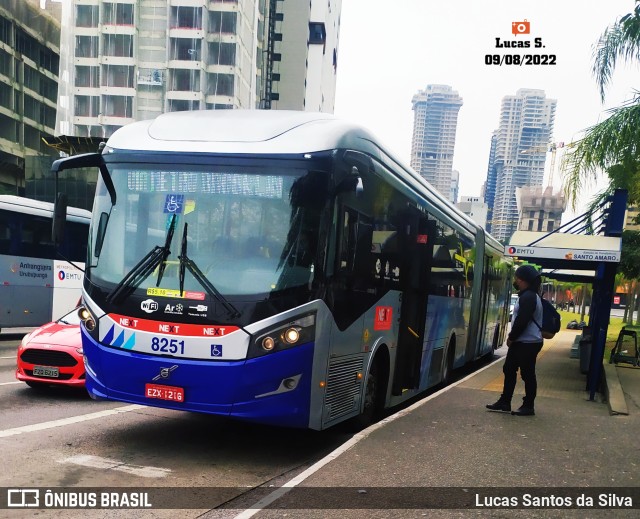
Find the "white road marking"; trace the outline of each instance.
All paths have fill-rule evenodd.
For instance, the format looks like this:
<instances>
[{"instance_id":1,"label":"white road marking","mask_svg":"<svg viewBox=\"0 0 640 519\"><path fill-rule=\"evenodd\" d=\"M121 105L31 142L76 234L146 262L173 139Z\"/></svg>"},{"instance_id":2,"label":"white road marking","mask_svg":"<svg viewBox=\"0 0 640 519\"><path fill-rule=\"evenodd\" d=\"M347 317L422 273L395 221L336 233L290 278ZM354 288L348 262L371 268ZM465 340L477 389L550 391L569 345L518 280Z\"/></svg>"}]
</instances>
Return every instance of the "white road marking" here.
<instances>
[{"instance_id":1,"label":"white road marking","mask_svg":"<svg viewBox=\"0 0 640 519\"><path fill-rule=\"evenodd\" d=\"M18 381L14 381L12 382L8 382L0 383L0 386L16 384L20 384L24 382Z\"/></svg>"},{"instance_id":2,"label":"white road marking","mask_svg":"<svg viewBox=\"0 0 640 519\"><path fill-rule=\"evenodd\" d=\"M120 414L144 408L144 406L138 405L130 405L108 410L102 411L61 419L8 429L4 430L0 430L0 438L8 437L22 434L54 428L97 419Z\"/></svg>"},{"instance_id":3,"label":"white road marking","mask_svg":"<svg viewBox=\"0 0 640 519\"><path fill-rule=\"evenodd\" d=\"M271 493L255 503L251 508L245 510L234 517L234 519L249 519L287 493L293 488L297 486L313 474L351 448L377 430L401 417L405 416L440 395L464 382L492 366L496 363L504 360L504 357L500 357L486 366L462 379L448 386L404 409L370 426L354 436L325 457Z\"/></svg>"},{"instance_id":4,"label":"white road marking","mask_svg":"<svg viewBox=\"0 0 640 519\"><path fill-rule=\"evenodd\" d=\"M15 359L17 358L16 355L12 355L14 356L4 356L0 357L0 359Z\"/></svg>"},{"instance_id":5,"label":"white road marking","mask_svg":"<svg viewBox=\"0 0 640 519\"><path fill-rule=\"evenodd\" d=\"M106 470L114 470L123 472L137 476L151 478L162 478L167 476L172 470L156 467L135 465L127 464L117 460L89 455L78 455L58 461L60 463L72 463L77 465Z\"/></svg>"}]
</instances>

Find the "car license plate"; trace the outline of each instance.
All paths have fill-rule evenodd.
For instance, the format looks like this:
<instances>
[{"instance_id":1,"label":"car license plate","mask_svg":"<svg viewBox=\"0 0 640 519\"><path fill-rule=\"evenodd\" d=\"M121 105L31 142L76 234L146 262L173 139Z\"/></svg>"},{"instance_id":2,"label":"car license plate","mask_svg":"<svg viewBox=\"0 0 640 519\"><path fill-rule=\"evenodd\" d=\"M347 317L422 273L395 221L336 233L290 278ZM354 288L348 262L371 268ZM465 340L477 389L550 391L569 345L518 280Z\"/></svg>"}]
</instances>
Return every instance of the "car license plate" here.
<instances>
[{"instance_id":1,"label":"car license plate","mask_svg":"<svg viewBox=\"0 0 640 519\"><path fill-rule=\"evenodd\" d=\"M184 389L180 387L159 385L155 384L145 384L145 397L150 398L179 402L184 402Z\"/></svg>"},{"instance_id":2,"label":"car license plate","mask_svg":"<svg viewBox=\"0 0 640 519\"><path fill-rule=\"evenodd\" d=\"M53 378L59 378L59 370L57 367L35 366L33 370L33 375L36 376L46 377Z\"/></svg>"}]
</instances>

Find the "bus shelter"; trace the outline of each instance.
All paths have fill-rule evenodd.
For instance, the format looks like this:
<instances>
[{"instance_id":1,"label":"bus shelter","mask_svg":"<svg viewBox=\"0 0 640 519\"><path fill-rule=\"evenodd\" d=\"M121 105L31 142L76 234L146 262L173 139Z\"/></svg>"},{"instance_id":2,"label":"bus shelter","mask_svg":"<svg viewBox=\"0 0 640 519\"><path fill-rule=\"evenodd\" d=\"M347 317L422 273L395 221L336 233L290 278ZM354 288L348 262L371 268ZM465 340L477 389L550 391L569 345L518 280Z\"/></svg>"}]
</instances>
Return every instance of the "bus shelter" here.
<instances>
[{"instance_id":1,"label":"bus shelter","mask_svg":"<svg viewBox=\"0 0 640 519\"><path fill-rule=\"evenodd\" d=\"M623 190L618 190L600 209L600 213L596 216L591 212L586 213L550 233L527 231L516 231L505 249L505 255L542 267L542 275L546 278L592 284L593 290L588 324L592 332L592 345L587 384L591 400L593 400L601 379L603 359L612 300L615 289L615 277L621 254L621 238L626 207L627 193ZM594 220L600 220L602 234L586 234L581 231L592 229Z\"/></svg>"}]
</instances>

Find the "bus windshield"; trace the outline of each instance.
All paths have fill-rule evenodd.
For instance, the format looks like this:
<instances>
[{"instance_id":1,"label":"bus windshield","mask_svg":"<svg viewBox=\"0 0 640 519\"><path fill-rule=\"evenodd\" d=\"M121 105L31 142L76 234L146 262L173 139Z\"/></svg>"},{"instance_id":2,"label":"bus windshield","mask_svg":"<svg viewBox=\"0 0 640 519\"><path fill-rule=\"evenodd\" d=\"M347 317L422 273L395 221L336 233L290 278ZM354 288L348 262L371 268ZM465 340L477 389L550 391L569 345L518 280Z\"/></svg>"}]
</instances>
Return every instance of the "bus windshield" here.
<instances>
[{"instance_id":1,"label":"bus windshield","mask_svg":"<svg viewBox=\"0 0 640 519\"><path fill-rule=\"evenodd\" d=\"M113 206L104 186L100 184L96 197L89 255L91 281L108 289L140 270L139 264L154 250L162 256L138 277L133 287L152 294L154 288L174 293L180 289L191 293L192 298L203 298L209 283L223 296L266 296L272 292L305 285L312 279L316 262L320 214L326 202L327 172L286 166L271 167L264 159L259 166L166 165L150 164L111 164L109 168L117 194L117 203ZM189 269L183 269L187 253Z\"/></svg>"}]
</instances>

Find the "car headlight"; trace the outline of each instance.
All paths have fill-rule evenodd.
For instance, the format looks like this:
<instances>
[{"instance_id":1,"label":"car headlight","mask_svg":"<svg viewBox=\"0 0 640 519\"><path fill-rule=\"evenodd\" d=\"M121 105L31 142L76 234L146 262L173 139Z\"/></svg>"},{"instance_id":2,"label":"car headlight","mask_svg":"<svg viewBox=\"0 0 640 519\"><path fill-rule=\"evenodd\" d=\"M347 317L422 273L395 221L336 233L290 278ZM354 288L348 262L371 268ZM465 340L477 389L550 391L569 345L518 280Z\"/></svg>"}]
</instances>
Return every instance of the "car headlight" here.
<instances>
[{"instance_id":1,"label":"car headlight","mask_svg":"<svg viewBox=\"0 0 640 519\"><path fill-rule=\"evenodd\" d=\"M300 317L294 320L281 323L272 327L256 336L252 341L248 356L249 358L262 356L273 352L280 351L313 341L315 337L315 313L311 313Z\"/></svg>"}]
</instances>

